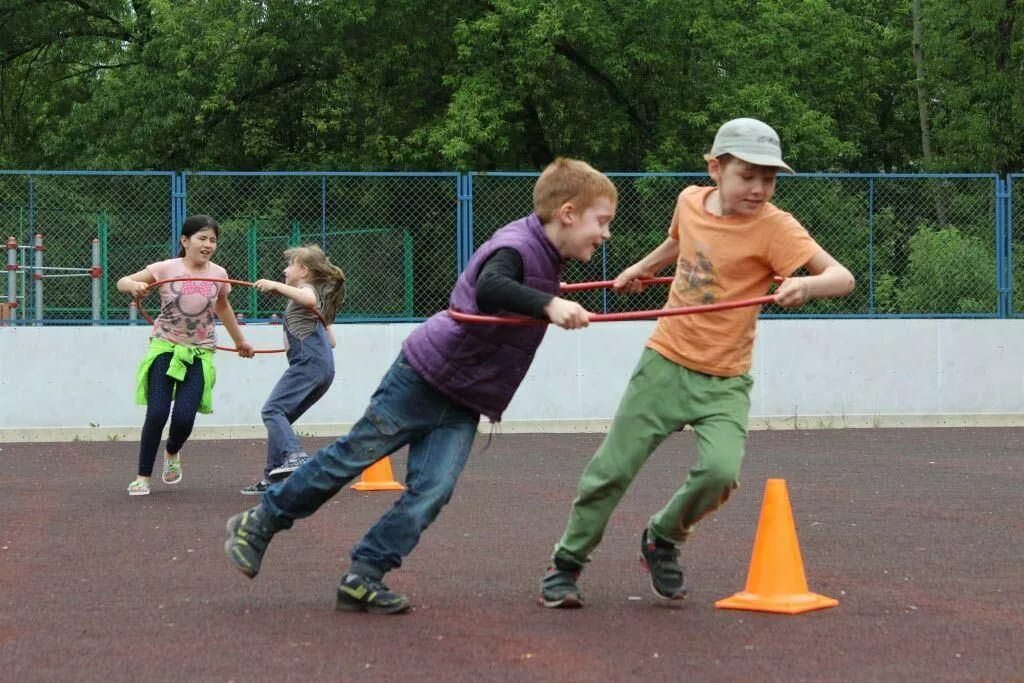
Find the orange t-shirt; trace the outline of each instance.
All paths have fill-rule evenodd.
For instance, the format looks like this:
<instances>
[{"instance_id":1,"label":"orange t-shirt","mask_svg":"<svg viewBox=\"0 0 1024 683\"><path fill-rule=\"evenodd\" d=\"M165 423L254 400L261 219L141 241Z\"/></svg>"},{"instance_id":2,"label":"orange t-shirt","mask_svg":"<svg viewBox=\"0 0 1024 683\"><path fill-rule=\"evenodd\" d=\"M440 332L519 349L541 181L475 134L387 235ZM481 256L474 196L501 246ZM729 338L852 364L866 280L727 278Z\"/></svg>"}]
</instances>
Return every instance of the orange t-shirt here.
<instances>
[{"instance_id":1,"label":"orange t-shirt","mask_svg":"<svg viewBox=\"0 0 1024 683\"><path fill-rule=\"evenodd\" d=\"M715 187L690 186L680 193L668 235L679 241L680 248L676 270L666 307L682 307L753 298L766 295L774 275L788 276L808 262L820 247L795 217L768 203L754 216L716 216L705 209L705 201ZM661 317L647 345L668 359L692 370L715 376L737 376L750 370L757 317L761 308L753 306L713 312Z\"/></svg>"}]
</instances>

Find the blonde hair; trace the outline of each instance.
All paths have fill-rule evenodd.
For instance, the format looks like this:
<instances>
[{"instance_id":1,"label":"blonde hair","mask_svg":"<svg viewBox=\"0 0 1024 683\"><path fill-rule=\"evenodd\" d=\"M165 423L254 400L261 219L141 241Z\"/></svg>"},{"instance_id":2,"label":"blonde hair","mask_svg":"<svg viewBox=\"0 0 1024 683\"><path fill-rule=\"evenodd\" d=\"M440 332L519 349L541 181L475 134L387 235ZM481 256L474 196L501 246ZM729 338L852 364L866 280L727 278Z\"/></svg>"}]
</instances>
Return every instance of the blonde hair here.
<instances>
[{"instance_id":1,"label":"blonde hair","mask_svg":"<svg viewBox=\"0 0 1024 683\"><path fill-rule=\"evenodd\" d=\"M341 268L334 265L318 245L314 244L307 244L285 250L284 256L288 263L294 261L304 266L309 270L311 277L310 283L316 288L323 303L322 314L325 321L329 324L333 321L345 298L345 275Z\"/></svg>"},{"instance_id":2,"label":"blonde hair","mask_svg":"<svg viewBox=\"0 0 1024 683\"><path fill-rule=\"evenodd\" d=\"M563 204L570 201L575 203L580 211L588 208L599 198L606 198L617 203L618 194L617 189L608 177L583 161L559 157L545 168L536 182L533 192L534 211L544 223L549 221Z\"/></svg>"}]
</instances>

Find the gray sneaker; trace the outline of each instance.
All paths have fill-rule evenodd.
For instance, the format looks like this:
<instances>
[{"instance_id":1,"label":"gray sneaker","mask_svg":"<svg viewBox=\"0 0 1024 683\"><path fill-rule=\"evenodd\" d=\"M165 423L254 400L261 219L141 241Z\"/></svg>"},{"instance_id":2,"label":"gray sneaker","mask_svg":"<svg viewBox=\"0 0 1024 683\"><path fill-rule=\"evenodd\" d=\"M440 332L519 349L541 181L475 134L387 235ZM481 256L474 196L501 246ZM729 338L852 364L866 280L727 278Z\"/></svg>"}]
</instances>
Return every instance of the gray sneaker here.
<instances>
[{"instance_id":1,"label":"gray sneaker","mask_svg":"<svg viewBox=\"0 0 1024 683\"><path fill-rule=\"evenodd\" d=\"M645 526L641 540L640 560L644 569L649 572L651 585L653 591L657 597L668 600L676 600L685 598L687 593L684 584L684 576L682 567L678 564L679 549L672 543L653 536Z\"/></svg>"},{"instance_id":2,"label":"gray sneaker","mask_svg":"<svg viewBox=\"0 0 1024 683\"><path fill-rule=\"evenodd\" d=\"M232 517L227 521L226 528L228 536L224 546L228 558L237 569L250 578L254 578L259 572L262 558L271 539L278 530L262 517L265 513L259 505Z\"/></svg>"},{"instance_id":3,"label":"gray sneaker","mask_svg":"<svg viewBox=\"0 0 1024 683\"><path fill-rule=\"evenodd\" d=\"M540 600L544 607L569 609L583 607L582 596L576 584L582 567L561 558L555 558L540 582L541 594Z\"/></svg>"},{"instance_id":4,"label":"gray sneaker","mask_svg":"<svg viewBox=\"0 0 1024 683\"><path fill-rule=\"evenodd\" d=\"M291 453L287 455L285 461L279 466L273 469L267 474L271 482L277 482L287 477L293 472L313 458L306 453L301 451L299 452Z\"/></svg>"}]
</instances>

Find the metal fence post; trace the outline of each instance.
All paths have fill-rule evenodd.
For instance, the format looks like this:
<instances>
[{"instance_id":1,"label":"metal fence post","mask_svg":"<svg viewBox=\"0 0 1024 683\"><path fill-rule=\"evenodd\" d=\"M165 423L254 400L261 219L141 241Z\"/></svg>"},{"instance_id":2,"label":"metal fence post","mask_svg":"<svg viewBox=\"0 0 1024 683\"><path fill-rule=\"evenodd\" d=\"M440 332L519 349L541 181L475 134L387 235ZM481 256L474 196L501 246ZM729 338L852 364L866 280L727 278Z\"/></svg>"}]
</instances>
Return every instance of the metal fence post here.
<instances>
[{"instance_id":1,"label":"metal fence post","mask_svg":"<svg viewBox=\"0 0 1024 683\"><path fill-rule=\"evenodd\" d=\"M18 304L17 287L18 257L18 242L16 237L12 236L8 236L6 243L7 253L7 304L9 316L13 319L16 317L16 308Z\"/></svg>"},{"instance_id":2,"label":"metal fence post","mask_svg":"<svg viewBox=\"0 0 1024 683\"><path fill-rule=\"evenodd\" d=\"M255 282L258 278L258 258L257 235L257 219L253 218L249 218L247 222L247 234L248 276L249 282ZM257 295L258 293L255 287L249 287L248 297L249 301L249 314L251 318L257 318L258 299Z\"/></svg>"},{"instance_id":3,"label":"metal fence post","mask_svg":"<svg viewBox=\"0 0 1024 683\"><path fill-rule=\"evenodd\" d=\"M472 185L470 173L460 173L457 178L457 226L456 233L457 273L461 274L468 262L474 250L472 234Z\"/></svg>"},{"instance_id":4,"label":"metal fence post","mask_svg":"<svg viewBox=\"0 0 1024 683\"><path fill-rule=\"evenodd\" d=\"M1014 270L1013 240L1014 236L1014 210L1013 206L1014 182L1015 174L1009 174L1006 179L1006 194L1005 213L1006 253L1008 277L1008 315L1012 317L1016 315L1014 300L1014 280L1013 276Z\"/></svg>"},{"instance_id":5,"label":"metal fence post","mask_svg":"<svg viewBox=\"0 0 1024 683\"><path fill-rule=\"evenodd\" d=\"M874 274L875 248L875 212L874 208L875 196L875 178L869 178L868 220L869 230L868 280L869 294L869 304L868 311L871 315L875 313L875 278Z\"/></svg>"},{"instance_id":6,"label":"metal fence post","mask_svg":"<svg viewBox=\"0 0 1024 683\"><path fill-rule=\"evenodd\" d=\"M34 288L34 317L37 322L41 323L43 316L43 253L44 249L43 242L43 235L37 232L34 238L34 270L33 274Z\"/></svg>"},{"instance_id":7,"label":"metal fence post","mask_svg":"<svg viewBox=\"0 0 1024 683\"><path fill-rule=\"evenodd\" d=\"M99 266L101 269L101 290L102 294L101 305L101 315L104 320L109 319L109 300L110 296L109 269L109 252L108 254L110 220L109 215L106 210L100 212L98 220L98 233L100 256Z\"/></svg>"},{"instance_id":8,"label":"metal fence post","mask_svg":"<svg viewBox=\"0 0 1024 683\"><path fill-rule=\"evenodd\" d=\"M97 238L93 238L91 244L91 267L90 271L91 283L92 309L93 325L99 324L101 314L100 291L102 273L102 269L100 265L100 240Z\"/></svg>"},{"instance_id":9,"label":"metal fence post","mask_svg":"<svg viewBox=\"0 0 1024 683\"><path fill-rule=\"evenodd\" d=\"M177 256L179 239L184 221L186 217L187 205L187 198L186 179L185 174L174 174L172 177L172 192L171 225L170 246L172 258Z\"/></svg>"},{"instance_id":10,"label":"metal fence post","mask_svg":"<svg viewBox=\"0 0 1024 683\"><path fill-rule=\"evenodd\" d=\"M327 248L327 199L326 176L322 175L320 179L321 224L321 247L326 253Z\"/></svg>"},{"instance_id":11,"label":"metal fence post","mask_svg":"<svg viewBox=\"0 0 1024 683\"><path fill-rule=\"evenodd\" d=\"M1011 238L1009 227L1008 213L1009 193L1007 187L1007 180L997 177L995 181L996 199L996 268L998 307L998 314L1000 318L1008 318L1012 310L1012 270L1009 257Z\"/></svg>"}]
</instances>

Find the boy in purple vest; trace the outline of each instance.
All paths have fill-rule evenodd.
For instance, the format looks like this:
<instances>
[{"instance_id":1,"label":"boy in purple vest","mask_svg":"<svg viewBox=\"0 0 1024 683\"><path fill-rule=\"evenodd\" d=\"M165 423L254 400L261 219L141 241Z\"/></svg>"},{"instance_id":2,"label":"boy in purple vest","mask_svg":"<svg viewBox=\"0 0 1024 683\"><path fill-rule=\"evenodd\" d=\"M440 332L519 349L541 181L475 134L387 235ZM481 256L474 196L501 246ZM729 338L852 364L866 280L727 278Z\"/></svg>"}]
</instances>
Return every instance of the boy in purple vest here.
<instances>
[{"instance_id":1,"label":"boy in purple vest","mask_svg":"<svg viewBox=\"0 0 1024 683\"><path fill-rule=\"evenodd\" d=\"M225 550L230 561L251 579L257 575L268 543L276 532L290 528L295 520L310 516L354 478L382 458L408 444L407 489L352 550L350 567L341 579L336 594L337 610L397 613L409 609L408 599L381 583L386 572L399 567L450 498L468 457L481 415L496 423L520 385L548 326L516 326L457 323L443 310L415 329L404 342L402 350L373 395L365 413L347 434L319 451L284 481L267 489L260 505L228 519ZM588 326L588 313L581 305L558 297L563 265L568 258L588 262L598 247L610 237L609 227L617 207L617 189L607 177L582 161L558 158L544 170L534 186L534 213L503 227L477 250L458 279L450 298L451 308L466 313L515 313L543 319L569 330Z\"/></svg>"}]
</instances>

